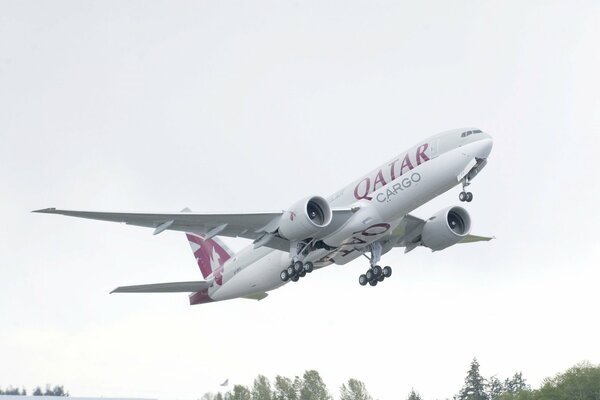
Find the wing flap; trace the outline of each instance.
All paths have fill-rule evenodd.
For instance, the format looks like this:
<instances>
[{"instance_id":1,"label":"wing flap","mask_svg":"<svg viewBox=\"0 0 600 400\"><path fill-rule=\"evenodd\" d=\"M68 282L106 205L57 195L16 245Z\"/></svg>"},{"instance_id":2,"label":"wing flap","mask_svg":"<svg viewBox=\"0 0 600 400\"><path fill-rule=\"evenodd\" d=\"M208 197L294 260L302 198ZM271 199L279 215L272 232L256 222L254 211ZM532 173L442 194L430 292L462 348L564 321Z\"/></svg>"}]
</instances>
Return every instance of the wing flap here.
<instances>
[{"instance_id":1,"label":"wing flap","mask_svg":"<svg viewBox=\"0 0 600 400\"><path fill-rule=\"evenodd\" d=\"M176 282L152 284L125 286L118 287L109 293L166 293L189 292L198 292L207 289L210 285L210 283L206 281L190 281L186 282Z\"/></svg>"},{"instance_id":2,"label":"wing flap","mask_svg":"<svg viewBox=\"0 0 600 400\"><path fill-rule=\"evenodd\" d=\"M489 241L495 239L495 237L488 237L475 235L471 235L469 234L461 241L458 243L470 243L482 241Z\"/></svg>"}]
</instances>

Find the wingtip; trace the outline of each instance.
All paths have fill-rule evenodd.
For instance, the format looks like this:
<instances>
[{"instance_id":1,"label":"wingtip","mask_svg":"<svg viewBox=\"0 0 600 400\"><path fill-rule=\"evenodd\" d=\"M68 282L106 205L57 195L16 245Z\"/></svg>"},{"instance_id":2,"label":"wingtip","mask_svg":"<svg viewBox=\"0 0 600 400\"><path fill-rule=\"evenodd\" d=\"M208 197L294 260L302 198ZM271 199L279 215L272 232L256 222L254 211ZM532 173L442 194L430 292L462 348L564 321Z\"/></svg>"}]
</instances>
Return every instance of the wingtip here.
<instances>
[{"instance_id":1,"label":"wingtip","mask_svg":"<svg viewBox=\"0 0 600 400\"><path fill-rule=\"evenodd\" d=\"M54 213L56 210L56 208L52 207L53 208L49 208L34 210L30 212L34 213Z\"/></svg>"}]
</instances>

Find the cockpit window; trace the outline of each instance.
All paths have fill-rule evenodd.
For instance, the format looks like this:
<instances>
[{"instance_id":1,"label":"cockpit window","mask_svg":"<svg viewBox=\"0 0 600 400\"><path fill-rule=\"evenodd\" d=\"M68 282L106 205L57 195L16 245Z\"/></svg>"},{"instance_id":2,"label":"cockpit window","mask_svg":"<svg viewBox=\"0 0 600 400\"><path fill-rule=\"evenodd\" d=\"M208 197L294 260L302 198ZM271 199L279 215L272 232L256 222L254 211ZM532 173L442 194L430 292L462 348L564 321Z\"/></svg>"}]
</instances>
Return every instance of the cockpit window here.
<instances>
[{"instance_id":1,"label":"cockpit window","mask_svg":"<svg viewBox=\"0 0 600 400\"><path fill-rule=\"evenodd\" d=\"M469 130L471 131L466 131L461 133L461 137L466 137L472 134L476 134L481 133L483 132L480 130Z\"/></svg>"}]
</instances>

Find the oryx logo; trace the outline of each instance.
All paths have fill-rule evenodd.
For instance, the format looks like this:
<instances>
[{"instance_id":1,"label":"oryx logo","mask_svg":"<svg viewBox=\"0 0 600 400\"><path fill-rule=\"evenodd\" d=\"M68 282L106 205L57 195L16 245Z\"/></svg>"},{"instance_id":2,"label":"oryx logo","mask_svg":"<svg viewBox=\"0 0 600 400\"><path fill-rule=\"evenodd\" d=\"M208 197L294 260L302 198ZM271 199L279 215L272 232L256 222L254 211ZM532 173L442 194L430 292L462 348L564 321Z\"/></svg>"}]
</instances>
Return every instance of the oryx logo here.
<instances>
[{"instance_id":1,"label":"oryx logo","mask_svg":"<svg viewBox=\"0 0 600 400\"><path fill-rule=\"evenodd\" d=\"M406 189L408 189L413 185L419 183L421 180L421 176L419 173L415 172L408 177L404 178L398 182L392 185L384 191L377 194L376 199L379 202L390 202L393 196Z\"/></svg>"},{"instance_id":2,"label":"oryx logo","mask_svg":"<svg viewBox=\"0 0 600 400\"><path fill-rule=\"evenodd\" d=\"M296 216L296 213L292 211L289 211L289 217L291 221L295 221L294 220Z\"/></svg>"}]
</instances>

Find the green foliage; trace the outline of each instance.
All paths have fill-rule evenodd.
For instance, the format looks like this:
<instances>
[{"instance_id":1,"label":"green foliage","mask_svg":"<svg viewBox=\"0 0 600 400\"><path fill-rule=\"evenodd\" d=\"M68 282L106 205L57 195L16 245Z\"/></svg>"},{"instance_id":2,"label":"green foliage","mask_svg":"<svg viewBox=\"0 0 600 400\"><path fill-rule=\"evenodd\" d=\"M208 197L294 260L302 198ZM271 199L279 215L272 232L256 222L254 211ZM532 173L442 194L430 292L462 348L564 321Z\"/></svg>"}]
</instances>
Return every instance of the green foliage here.
<instances>
[{"instance_id":1,"label":"green foliage","mask_svg":"<svg viewBox=\"0 0 600 400\"><path fill-rule=\"evenodd\" d=\"M292 380L288 378L277 375L275 379L274 389L272 398L275 400L298 400L298 392L297 388ZM299 380L298 376L295 378Z\"/></svg>"},{"instance_id":2,"label":"green foliage","mask_svg":"<svg viewBox=\"0 0 600 400\"><path fill-rule=\"evenodd\" d=\"M27 395L25 388L20 389L16 388L11 387L13 386L9 386L4 390L3 391L0 387L0 395L14 395L18 396L23 395L23 396Z\"/></svg>"},{"instance_id":3,"label":"green foliage","mask_svg":"<svg viewBox=\"0 0 600 400\"><path fill-rule=\"evenodd\" d=\"M58 385L51 388L48 384L44 393L45 396L53 396L68 397L69 393L65 391L63 386L62 385Z\"/></svg>"},{"instance_id":4,"label":"green foliage","mask_svg":"<svg viewBox=\"0 0 600 400\"><path fill-rule=\"evenodd\" d=\"M317 371L313 370L309 370L304 373L301 386L299 400L330 400L331 397L327 389L325 384Z\"/></svg>"},{"instance_id":5,"label":"green foliage","mask_svg":"<svg viewBox=\"0 0 600 400\"><path fill-rule=\"evenodd\" d=\"M481 375L479 371L479 364L475 357L472 362L463 386L458 395L453 398L456 400L488 400L488 395L486 392L486 386L484 378Z\"/></svg>"},{"instance_id":6,"label":"green foliage","mask_svg":"<svg viewBox=\"0 0 600 400\"><path fill-rule=\"evenodd\" d=\"M410 392L408 397L407 400L423 400L419 393L417 392L413 389L411 389L411 392Z\"/></svg>"},{"instance_id":7,"label":"green foliage","mask_svg":"<svg viewBox=\"0 0 600 400\"><path fill-rule=\"evenodd\" d=\"M545 400L596 400L600 399L600 365L595 366L589 363L585 362L576 365L565 372L557 375L553 378L547 378L540 389L536 391L536 399Z\"/></svg>"},{"instance_id":8,"label":"green foliage","mask_svg":"<svg viewBox=\"0 0 600 400\"><path fill-rule=\"evenodd\" d=\"M353 379L349 379L347 383L342 385L340 389L340 400L372 400L371 396L368 392L363 382L359 380Z\"/></svg>"},{"instance_id":9,"label":"green foliage","mask_svg":"<svg viewBox=\"0 0 600 400\"><path fill-rule=\"evenodd\" d=\"M221 393L219 392L215 394L213 393L206 393L202 395L201 400L224 400L225 396Z\"/></svg>"},{"instance_id":10,"label":"green foliage","mask_svg":"<svg viewBox=\"0 0 600 400\"><path fill-rule=\"evenodd\" d=\"M506 379L504 386L504 391L513 394L517 394L522 391L526 391L530 390L530 386L526 382L526 381L523 377L521 372L516 372L511 379Z\"/></svg>"},{"instance_id":11,"label":"green foliage","mask_svg":"<svg viewBox=\"0 0 600 400\"><path fill-rule=\"evenodd\" d=\"M262 375L258 375L254 382L252 393L252 400L272 400L272 393L270 381L266 377Z\"/></svg>"},{"instance_id":12,"label":"green foliage","mask_svg":"<svg viewBox=\"0 0 600 400\"><path fill-rule=\"evenodd\" d=\"M228 398L231 400L252 400L252 395L249 389L246 387L242 385L234 385L232 392Z\"/></svg>"}]
</instances>

